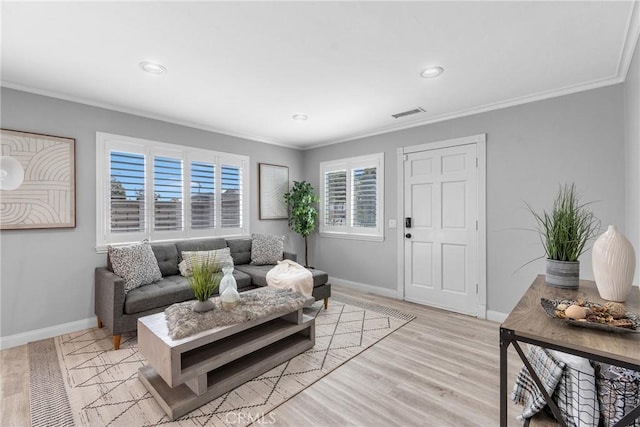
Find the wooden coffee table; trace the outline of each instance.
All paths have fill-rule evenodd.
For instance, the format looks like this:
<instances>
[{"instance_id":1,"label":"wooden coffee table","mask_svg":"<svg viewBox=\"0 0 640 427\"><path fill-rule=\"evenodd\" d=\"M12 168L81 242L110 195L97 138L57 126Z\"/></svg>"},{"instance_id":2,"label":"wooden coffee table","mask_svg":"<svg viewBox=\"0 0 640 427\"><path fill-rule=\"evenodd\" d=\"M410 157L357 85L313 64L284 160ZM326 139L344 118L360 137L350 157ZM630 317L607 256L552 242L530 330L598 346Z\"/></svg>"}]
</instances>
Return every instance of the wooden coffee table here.
<instances>
[{"instance_id":1,"label":"wooden coffee table","mask_svg":"<svg viewBox=\"0 0 640 427\"><path fill-rule=\"evenodd\" d=\"M174 340L170 338L164 312L140 318L138 322L138 340L139 350L149 364L139 369L139 378L172 420L184 415L255 377L315 346L315 318L304 314L301 308L293 312L274 314L258 319L238 324L210 329L182 339ZM309 298L308 305L313 304L313 298Z\"/></svg>"}]
</instances>

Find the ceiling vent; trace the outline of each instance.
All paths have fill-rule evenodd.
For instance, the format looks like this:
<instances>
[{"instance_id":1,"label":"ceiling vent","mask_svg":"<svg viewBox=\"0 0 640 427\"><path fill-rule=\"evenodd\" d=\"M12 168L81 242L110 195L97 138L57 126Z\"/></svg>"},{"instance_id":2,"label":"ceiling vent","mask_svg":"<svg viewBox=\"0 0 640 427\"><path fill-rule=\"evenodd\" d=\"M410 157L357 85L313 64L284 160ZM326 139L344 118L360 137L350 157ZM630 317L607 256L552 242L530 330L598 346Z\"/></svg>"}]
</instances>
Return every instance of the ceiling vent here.
<instances>
[{"instance_id":1,"label":"ceiling vent","mask_svg":"<svg viewBox=\"0 0 640 427\"><path fill-rule=\"evenodd\" d=\"M415 109L398 113L394 114L392 114L392 117L396 118L396 119L407 116L424 112L426 111L421 107L420 107L415 108Z\"/></svg>"}]
</instances>

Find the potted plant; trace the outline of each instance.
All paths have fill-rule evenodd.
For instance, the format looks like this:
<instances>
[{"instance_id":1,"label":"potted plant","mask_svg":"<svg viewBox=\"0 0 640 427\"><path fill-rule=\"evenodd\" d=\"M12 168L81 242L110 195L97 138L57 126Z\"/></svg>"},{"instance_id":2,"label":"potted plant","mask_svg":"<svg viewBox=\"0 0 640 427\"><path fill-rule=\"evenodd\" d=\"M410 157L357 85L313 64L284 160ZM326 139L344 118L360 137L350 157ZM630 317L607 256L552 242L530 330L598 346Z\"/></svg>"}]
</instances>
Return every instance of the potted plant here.
<instances>
[{"instance_id":1,"label":"potted plant","mask_svg":"<svg viewBox=\"0 0 640 427\"><path fill-rule=\"evenodd\" d=\"M315 229L317 224L318 212L315 206L319 200L311 184L305 181L294 181L294 185L292 189L284 195L285 200L289 206L289 225L292 230L304 237L305 247L305 267L308 267L308 237Z\"/></svg>"},{"instance_id":2,"label":"potted plant","mask_svg":"<svg viewBox=\"0 0 640 427\"><path fill-rule=\"evenodd\" d=\"M579 257L587 250L586 243L594 237L600 228L600 222L587 207L588 204L581 203L574 184L561 186L554 201L552 211L539 213L527 204L528 208L535 218L539 235L546 254L546 282L550 285L563 288L577 288L579 283Z\"/></svg>"},{"instance_id":3,"label":"potted plant","mask_svg":"<svg viewBox=\"0 0 640 427\"><path fill-rule=\"evenodd\" d=\"M192 266L192 275L188 278L188 282L193 291L197 300L193 307L194 312L207 312L215 307L214 302L210 299L219 287L221 277L219 273L216 273L217 267L214 262L207 262L199 263L195 262Z\"/></svg>"}]
</instances>

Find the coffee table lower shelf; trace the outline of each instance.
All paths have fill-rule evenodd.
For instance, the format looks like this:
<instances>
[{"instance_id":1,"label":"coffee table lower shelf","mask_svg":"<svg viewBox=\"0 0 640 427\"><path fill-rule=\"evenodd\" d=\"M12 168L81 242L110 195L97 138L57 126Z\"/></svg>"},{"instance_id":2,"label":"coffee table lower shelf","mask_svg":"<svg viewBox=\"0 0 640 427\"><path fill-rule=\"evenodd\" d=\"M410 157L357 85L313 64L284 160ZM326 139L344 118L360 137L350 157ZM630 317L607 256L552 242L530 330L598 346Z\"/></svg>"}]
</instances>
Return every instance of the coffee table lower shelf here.
<instances>
[{"instance_id":1,"label":"coffee table lower shelf","mask_svg":"<svg viewBox=\"0 0 640 427\"><path fill-rule=\"evenodd\" d=\"M206 376L206 388L199 396L185 383L170 387L150 364L139 369L139 379L156 399L158 403L172 420L182 416L246 382L268 371L301 353L313 347L315 343L315 319L309 316L303 315L302 324L303 329L298 328L292 329L292 334L272 343L253 352L242 356L208 372Z\"/></svg>"}]
</instances>

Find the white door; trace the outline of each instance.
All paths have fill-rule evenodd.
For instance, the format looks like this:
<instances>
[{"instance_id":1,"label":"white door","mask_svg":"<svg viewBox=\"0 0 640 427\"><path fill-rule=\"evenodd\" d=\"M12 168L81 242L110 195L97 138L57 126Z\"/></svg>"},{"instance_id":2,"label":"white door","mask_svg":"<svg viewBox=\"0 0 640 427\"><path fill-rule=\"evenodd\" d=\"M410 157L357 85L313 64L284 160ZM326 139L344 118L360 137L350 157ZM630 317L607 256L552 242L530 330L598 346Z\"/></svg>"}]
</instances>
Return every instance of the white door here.
<instances>
[{"instance_id":1,"label":"white door","mask_svg":"<svg viewBox=\"0 0 640 427\"><path fill-rule=\"evenodd\" d=\"M477 316L477 252L478 186L476 144L469 144L412 153L407 155L404 166L404 180L405 272L404 294L406 300ZM405 219L410 217L411 225Z\"/></svg>"}]
</instances>

